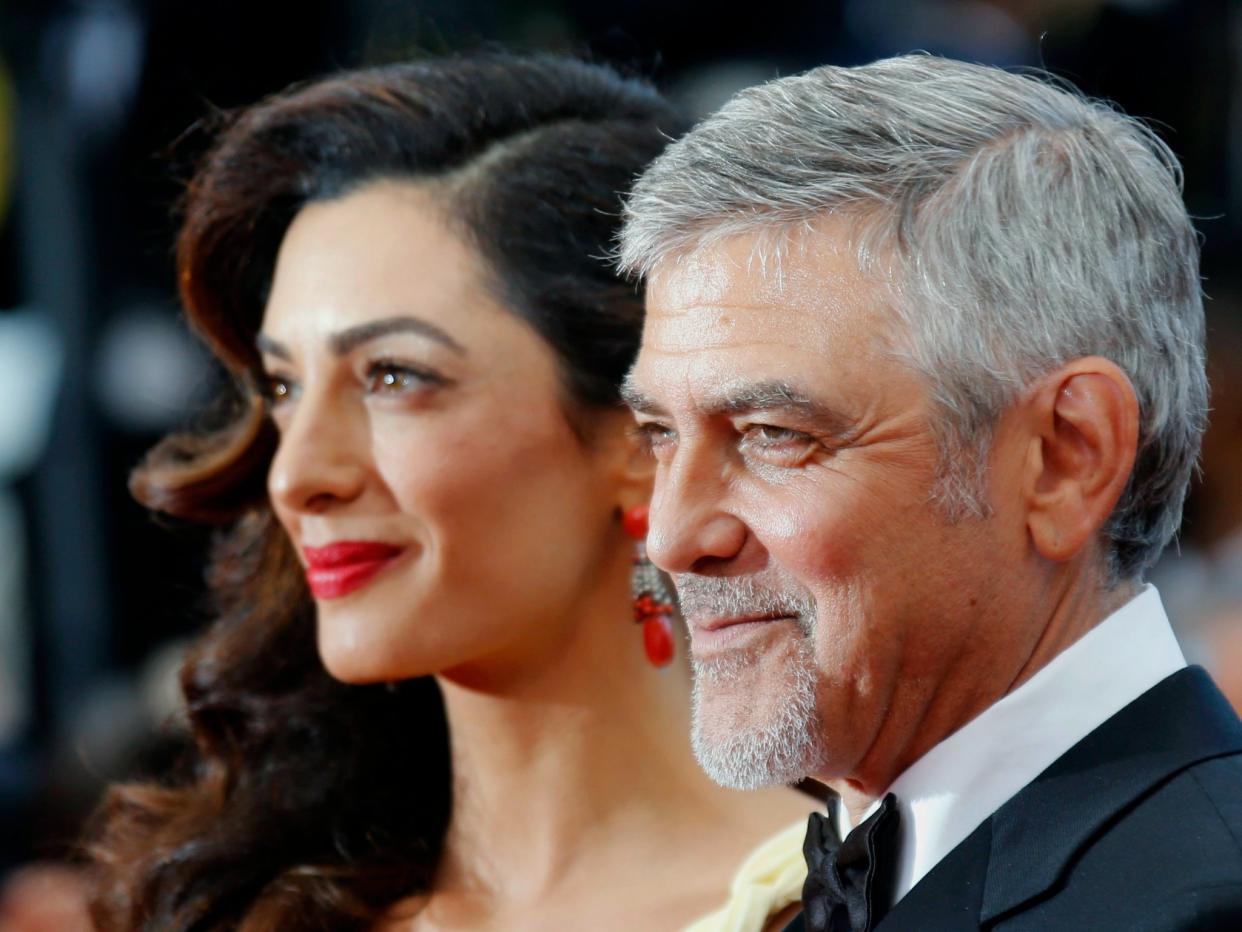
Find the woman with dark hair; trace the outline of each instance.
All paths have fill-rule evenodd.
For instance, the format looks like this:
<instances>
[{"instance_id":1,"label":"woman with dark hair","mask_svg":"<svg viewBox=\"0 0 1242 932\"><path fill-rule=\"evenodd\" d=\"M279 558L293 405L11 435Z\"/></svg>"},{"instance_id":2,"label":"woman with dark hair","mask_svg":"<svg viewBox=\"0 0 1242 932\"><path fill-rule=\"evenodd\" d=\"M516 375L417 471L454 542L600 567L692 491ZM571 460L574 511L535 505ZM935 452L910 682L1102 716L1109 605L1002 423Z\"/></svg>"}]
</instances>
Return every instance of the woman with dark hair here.
<instances>
[{"instance_id":1,"label":"woman with dark hair","mask_svg":"<svg viewBox=\"0 0 1242 932\"><path fill-rule=\"evenodd\" d=\"M651 473L616 391L640 339L641 295L615 275L606 257L619 221L619 196L680 123L650 87L580 61L487 56L392 66L344 74L284 92L232 118L189 187L176 257L189 320L236 379L236 416L213 432L169 437L133 476L134 494L156 511L225 525L210 573L220 618L188 657L181 679L198 753L178 780L113 789L93 840L99 928L161 930L677 929L720 908L695 928L756 929L797 895L805 801L784 789L741 795L710 784L688 749L689 682L682 664L660 672L674 646L667 625L670 609L650 566L634 559ZM737 875L748 852L794 821Z\"/></svg>"}]
</instances>

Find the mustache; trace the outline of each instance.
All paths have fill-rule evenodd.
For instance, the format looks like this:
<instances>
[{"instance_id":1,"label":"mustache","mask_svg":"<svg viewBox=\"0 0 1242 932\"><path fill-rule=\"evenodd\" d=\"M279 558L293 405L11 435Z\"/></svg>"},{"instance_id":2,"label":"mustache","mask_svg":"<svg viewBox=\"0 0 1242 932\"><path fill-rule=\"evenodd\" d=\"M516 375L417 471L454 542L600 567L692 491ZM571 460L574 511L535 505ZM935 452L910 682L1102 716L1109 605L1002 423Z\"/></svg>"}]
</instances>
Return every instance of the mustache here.
<instances>
[{"instance_id":1,"label":"mustache","mask_svg":"<svg viewBox=\"0 0 1242 932\"><path fill-rule=\"evenodd\" d=\"M767 580L754 576L707 576L685 573L672 575L682 615L687 619L729 617L747 615L789 615L798 618L805 628L814 622L815 614L815 601L805 589L789 580Z\"/></svg>"}]
</instances>

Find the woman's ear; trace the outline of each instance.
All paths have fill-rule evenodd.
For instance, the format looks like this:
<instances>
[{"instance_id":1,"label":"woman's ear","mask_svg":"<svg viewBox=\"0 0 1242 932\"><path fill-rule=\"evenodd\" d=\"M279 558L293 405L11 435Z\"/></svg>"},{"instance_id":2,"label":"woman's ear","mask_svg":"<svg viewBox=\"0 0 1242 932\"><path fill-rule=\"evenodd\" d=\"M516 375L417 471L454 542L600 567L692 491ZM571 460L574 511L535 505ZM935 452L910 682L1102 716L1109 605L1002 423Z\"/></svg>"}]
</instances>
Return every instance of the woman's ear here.
<instances>
[{"instance_id":1,"label":"woman's ear","mask_svg":"<svg viewBox=\"0 0 1242 932\"><path fill-rule=\"evenodd\" d=\"M1073 360L1042 379L1023 401L1021 419L1029 432L1023 486L1029 536L1036 550L1049 561L1066 561L1078 555L1096 536L1113 511L1130 478L1136 455L1139 418L1138 402L1130 379L1114 362L1095 356Z\"/></svg>"},{"instance_id":2,"label":"woman's ear","mask_svg":"<svg viewBox=\"0 0 1242 932\"><path fill-rule=\"evenodd\" d=\"M609 480L615 485L617 506L622 511L650 502L655 472L655 461L646 443L638 432L632 415L628 410L608 411L597 423L596 435L599 455L605 459L605 467Z\"/></svg>"},{"instance_id":3,"label":"woman's ear","mask_svg":"<svg viewBox=\"0 0 1242 932\"><path fill-rule=\"evenodd\" d=\"M656 465L656 461L645 439L639 432L631 414L627 411L625 415L626 423L624 431L626 454L622 470L621 485L622 499L620 503L623 510L642 505L649 505L652 495Z\"/></svg>"}]
</instances>

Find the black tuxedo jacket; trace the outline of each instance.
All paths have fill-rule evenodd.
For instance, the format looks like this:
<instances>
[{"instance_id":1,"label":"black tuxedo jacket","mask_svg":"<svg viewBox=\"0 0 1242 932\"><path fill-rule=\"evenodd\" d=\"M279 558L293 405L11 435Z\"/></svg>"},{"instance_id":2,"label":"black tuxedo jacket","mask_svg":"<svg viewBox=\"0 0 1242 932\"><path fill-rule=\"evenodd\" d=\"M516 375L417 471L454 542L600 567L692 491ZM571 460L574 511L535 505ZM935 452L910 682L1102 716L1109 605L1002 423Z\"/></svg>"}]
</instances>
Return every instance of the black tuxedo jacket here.
<instances>
[{"instance_id":1,"label":"black tuxedo jacket","mask_svg":"<svg viewBox=\"0 0 1242 932\"><path fill-rule=\"evenodd\" d=\"M1195 666L1171 675L1098 727L1004 805L930 871L879 923L875 932L952 932L981 929L1015 932L1083 930L1242 932L1242 723L1202 669ZM786 930L803 932L800 916Z\"/></svg>"}]
</instances>

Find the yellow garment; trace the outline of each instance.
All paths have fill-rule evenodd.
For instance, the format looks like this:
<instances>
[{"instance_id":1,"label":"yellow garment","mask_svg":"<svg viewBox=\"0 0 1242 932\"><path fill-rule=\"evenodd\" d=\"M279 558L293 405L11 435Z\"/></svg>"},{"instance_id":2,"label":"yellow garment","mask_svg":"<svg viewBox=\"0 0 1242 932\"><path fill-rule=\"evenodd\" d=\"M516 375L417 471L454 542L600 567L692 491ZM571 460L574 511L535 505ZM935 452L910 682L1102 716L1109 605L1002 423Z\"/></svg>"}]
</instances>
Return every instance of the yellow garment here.
<instances>
[{"instance_id":1,"label":"yellow garment","mask_svg":"<svg viewBox=\"0 0 1242 932\"><path fill-rule=\"evenodd\" d=\"M692 923L682 932L760 932L769 918L800 898L807 870L802 850L806 827L804 818L758 846L742 864L734 876L728 901L721 909Z\"/></svg>"}]
</instances>

